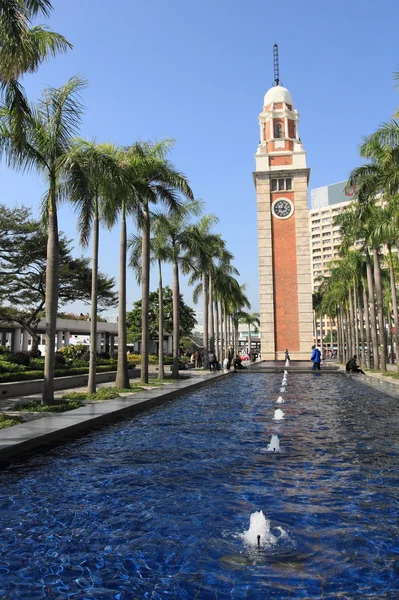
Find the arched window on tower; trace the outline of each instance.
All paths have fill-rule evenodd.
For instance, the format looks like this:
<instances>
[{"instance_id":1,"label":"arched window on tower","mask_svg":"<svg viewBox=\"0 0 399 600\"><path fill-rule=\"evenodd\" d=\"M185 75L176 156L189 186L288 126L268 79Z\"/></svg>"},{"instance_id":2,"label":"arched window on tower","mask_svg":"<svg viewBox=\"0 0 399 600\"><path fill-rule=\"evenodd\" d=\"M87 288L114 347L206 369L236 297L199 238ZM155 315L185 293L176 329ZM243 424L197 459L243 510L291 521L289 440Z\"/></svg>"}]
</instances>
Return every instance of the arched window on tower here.
<instances>
[{"instance_id":1,"label":"arched window on tower","mask_svg":"<svg viewBox=\"0 0 399 600\"><path fill-rule=\"evenodd\" d=\"M282 125L279 123L278 122L275 126L275 138L278 139L283 137L283 132Z\"/></svg>"}]
</instances>

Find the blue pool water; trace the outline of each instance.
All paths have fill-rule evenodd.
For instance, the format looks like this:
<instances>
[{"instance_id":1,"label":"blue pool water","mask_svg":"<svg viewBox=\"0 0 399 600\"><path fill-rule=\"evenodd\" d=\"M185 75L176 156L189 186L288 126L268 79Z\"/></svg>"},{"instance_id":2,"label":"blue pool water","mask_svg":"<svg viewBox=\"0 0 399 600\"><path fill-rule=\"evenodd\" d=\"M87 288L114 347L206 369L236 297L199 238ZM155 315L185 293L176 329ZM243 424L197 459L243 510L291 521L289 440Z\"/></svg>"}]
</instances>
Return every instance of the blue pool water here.
<instances>
[{"instance_id":1,"label":"blue pool water","mask_svg":"<svg viewBox=\"0 0 399 600\"><path fill-rule=\"evenodd\" d=\"M284 599L399 598L398 483L398 453L399 408L395 399L338 375L289 375L284 404L276 405L282 375L238 374L209 387L105 428L9 467L2 475L0 493L0 598L12 599L186 599ZM261 509L270 522L271 531L278 537L276 544L259 548L246 546L241 535L249 526L250 514ZM273 433L279 435L282 452L276 455L265 450ZM277 422L272 419L276 407L284 409L285 420Z\"/></svg>"}]
</instances>

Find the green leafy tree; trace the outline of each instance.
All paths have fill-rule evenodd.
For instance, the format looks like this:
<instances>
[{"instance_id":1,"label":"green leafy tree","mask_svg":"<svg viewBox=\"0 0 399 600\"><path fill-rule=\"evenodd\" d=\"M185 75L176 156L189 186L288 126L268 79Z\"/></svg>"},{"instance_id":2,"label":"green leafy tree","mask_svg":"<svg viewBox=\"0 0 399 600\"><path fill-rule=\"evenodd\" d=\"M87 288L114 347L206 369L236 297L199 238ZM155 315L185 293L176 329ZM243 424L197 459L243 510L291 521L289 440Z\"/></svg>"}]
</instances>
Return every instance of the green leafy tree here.
<instances>
[{"instance_id":1,"label":"green leafy tree","mask_svg":"<svg viewBox=\"0 0 399 600\"><path fill-rule=\"evenodd\" d=\"M182 294L180 294L180 316L179 329L180 335L190 336L197 322L195 316L195 311L184 302ZM149 331L152 338L158 337L159 315L159 290L155 292L151 292L149 296ZM141 320L142 300L134 302L133 309L127 313L127 326L130 333L136 340L141 338ZM164 323L165 331L169 333L173 332L173 293L170 286L163 287L163 305Z\"/></svg>"},{"instance_id":2,"label":"green leafy tree","mask_svg":"<svg viewBox=\"0 0 399 600\"><path fill-rule=\"evenodd\" d=\"M33 349L38 347L39 338L36 330L45 305L46 290L47 237L41 226L40 222L31 218L29 210L23 207L16 209L12 209L0 204L0 271L2 278L2 285L0 289L0 321L17 321L33 338ZM86 258L73 258L71 254L71 242L60 232L59 246L60 267L59 271L60 283L57 308L76 301L90 303L90 260ZM117 298L113 290L114 279L100 273L98 281L98 303L103 308L116 306Z\"/></svg>"}]
</instances>

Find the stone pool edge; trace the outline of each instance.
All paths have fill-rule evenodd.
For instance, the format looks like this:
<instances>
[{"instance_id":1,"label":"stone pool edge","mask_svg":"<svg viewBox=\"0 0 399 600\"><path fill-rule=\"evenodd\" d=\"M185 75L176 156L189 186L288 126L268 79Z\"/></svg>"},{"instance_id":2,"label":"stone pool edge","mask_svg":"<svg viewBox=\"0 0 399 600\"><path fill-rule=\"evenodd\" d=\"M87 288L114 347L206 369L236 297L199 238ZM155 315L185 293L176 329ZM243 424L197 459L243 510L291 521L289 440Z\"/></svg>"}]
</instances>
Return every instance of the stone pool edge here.
<instances>
[{"instance_id":1,"label":"stone pool edge","mask_svg":"<svg viewBox=\"0 0 399 600\"><path fill-rule=\"evenodd\" d=\"M206 375L193 377L189 380L185 379L177 383L167 384L161 388L152 389L111 400L89 404L77 409L60 414L48 413L42 418L0 430L0 467L7 466L9 460L31 450L39 448L53 442L60 442L69 437L97 426L105 425L110 422L142 411L214 383L231 375L231 371L226 373L221 372Z\"/></svg>"}]
</instances>

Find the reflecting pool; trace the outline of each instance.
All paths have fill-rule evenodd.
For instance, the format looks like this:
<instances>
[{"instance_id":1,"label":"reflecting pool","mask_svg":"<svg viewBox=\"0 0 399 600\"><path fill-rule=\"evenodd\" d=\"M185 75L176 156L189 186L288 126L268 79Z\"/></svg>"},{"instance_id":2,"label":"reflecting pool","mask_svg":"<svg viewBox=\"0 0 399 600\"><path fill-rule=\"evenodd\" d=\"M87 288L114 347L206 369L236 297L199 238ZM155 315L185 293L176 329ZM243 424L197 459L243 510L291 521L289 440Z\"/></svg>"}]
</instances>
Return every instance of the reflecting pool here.
<instances>
[{"instance_id":1,"label":"reflecting pool","mask_svg":"<svg viewBox=\"0 0 399 600\"><path fill-rule=\"evenodd\" d=\"M13 465L2 473L0 505L0 598L100 599L274 599L329 599L354 598L393 599L399 597L398 484L399 405L394 398L337 374L288 374L285 393L280 393L281 374L240 374L108 427ZM262 510L270 536L260 547L246 543L251 514ZM267 451L272 435L278 436L280 453ZM284 419L274 420L277 407L284 406ZM275 404L280 394L284 397L284 404Z\"/></svg>"}]
</instances>

